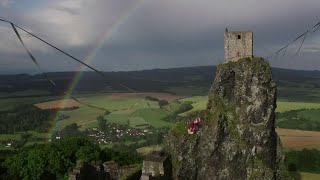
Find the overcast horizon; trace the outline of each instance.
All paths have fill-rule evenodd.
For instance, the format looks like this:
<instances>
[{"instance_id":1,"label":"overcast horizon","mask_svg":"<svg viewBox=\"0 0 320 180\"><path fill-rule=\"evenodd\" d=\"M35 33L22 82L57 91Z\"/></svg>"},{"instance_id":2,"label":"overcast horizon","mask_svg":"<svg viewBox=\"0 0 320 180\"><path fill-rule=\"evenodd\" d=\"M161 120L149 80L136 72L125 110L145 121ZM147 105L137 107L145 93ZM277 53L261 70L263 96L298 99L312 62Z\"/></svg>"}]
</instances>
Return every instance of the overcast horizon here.
<instances>
[{"instance_id":1,"label":"overcast horizon","mask_svg":"<svg viewBox=\"0 0 320 180\"><path fill-rule=\"evenodd\" d=\"M227 0L222 1L208 0L189 1L183 0L94 0L90 1L80 0L32 0L28 1L10 0L0 0L0 17L10 20L82 60L102 71L130 71L148 69L163 69L170 68L215 65L223 62L223 34L226 27L231 31L240 31L249 30L254 32L254 55L264 57L269 56L320 21L320 1L316 0L290 0L258 2L254 0L245 0L238 2ZM36 74L40 73L30 59L12 30L10 24L0 22L0 74ZM280 53L277 60L273 59L270 63L273 67L304 70L320 70L320 29L314 33L308 34L299 54L295 55L303 38L288 47L285 57ZM76 71L81 70L88 71L88 68L80 69L80 65L52 48L20 31L23 40L39 62L42 70L47 72Z\"/></svg>"}]
</instances>

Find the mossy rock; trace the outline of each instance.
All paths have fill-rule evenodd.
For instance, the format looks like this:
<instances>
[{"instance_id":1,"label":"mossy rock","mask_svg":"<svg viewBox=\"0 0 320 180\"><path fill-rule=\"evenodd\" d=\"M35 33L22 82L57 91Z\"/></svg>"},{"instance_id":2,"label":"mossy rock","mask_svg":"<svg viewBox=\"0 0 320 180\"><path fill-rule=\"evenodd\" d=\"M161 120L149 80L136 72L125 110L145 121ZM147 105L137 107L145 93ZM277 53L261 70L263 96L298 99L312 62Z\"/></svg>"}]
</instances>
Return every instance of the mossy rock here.
<instances>
[{"instance_id":1,"label":"mossy rock","mask_svg":"<svg viewBox=\"0 0 320 180\"><path fill-rule=\"evenodd\" d=\"M268 62L261 58L245 58L235 62L229 62L218 66L215 79L208 95L208 105L205 111L192 113L182 121L177 123L170 131L166 140L166 149L171 155L175 179L279 179L279 168L280 160L278 157L277 137L274 127L274 112L276 105L276 86L272 78L271 69ZM187 121L202 113L204 115L199 131L193 135L187 134Z\"/></svg>"}]
</instances>

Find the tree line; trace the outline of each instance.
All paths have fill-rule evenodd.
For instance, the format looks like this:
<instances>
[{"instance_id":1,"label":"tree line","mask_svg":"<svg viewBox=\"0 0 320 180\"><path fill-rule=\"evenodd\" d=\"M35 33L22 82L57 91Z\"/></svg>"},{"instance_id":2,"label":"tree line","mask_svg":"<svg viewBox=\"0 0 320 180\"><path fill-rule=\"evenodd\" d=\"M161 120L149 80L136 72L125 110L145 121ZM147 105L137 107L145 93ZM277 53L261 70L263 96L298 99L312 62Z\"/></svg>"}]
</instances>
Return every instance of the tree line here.
<instances>
[{"instance_id":1,"label":"tree line","mask_svg":"<svg viewBox=\"0 0 320 180\"><path fill-rule=\"evenodd\" d=\"M320 121L317 121L299 116L299 112L305 111L308 109L301 109L297 110L294 110L288 111L281 113L276 113L276 119L277 117L276 126L280 128L296 129L303 130L316 131L320 131Z\"/></svg>"},{"instance_id":2,"label":"tree line","mask_svg":"<svg viewBox=\"0 0 320 180\"><path fill-rule=\"evenodd\" d=\"M114 148L110 148L100 149L98 145L94 144L87 139L81 138L68 138L50 144L38 145L28 148L26 148L18 153L8 157L2 164L2 169L5 169L5 173L0 176L0 179L66 179L71 171L80 163L89 163L100 164L104 162L112 160L116 162L121 166L130 164L141 163L142 159L135 149L130 148L124 145L118 145Z\"/></svg>"},{"instance_id":3,"label":"tree line","mask_svg":"<svg viewBox=\"0 0 320 180\"><path fill-rule=\"evenodd\" d=\"M5 112L1 112L0 115L0 134L9 134L17 132L25 131L29 131L30 130L39 132L43 133L44 132L48 132L48 131L51 126L51 121L55 117L57 109L51 109L43 110L31 105L27 105L25 106L17 107L17 108L11 111Z\"/></svg>"},{"instance_id":4,"label":"tree line","mask_svg":"<svg viewBox=\"0 0 320 180\"><path fill-rule=\"evenodd\" d=\"M301 151L295 150L293 150L286 152L285 160L285 164L287 167L289 172L297 172L295 171L314 173L320 173L320 151L316 149L302 149Z\"/></svg>"}]
</instances>

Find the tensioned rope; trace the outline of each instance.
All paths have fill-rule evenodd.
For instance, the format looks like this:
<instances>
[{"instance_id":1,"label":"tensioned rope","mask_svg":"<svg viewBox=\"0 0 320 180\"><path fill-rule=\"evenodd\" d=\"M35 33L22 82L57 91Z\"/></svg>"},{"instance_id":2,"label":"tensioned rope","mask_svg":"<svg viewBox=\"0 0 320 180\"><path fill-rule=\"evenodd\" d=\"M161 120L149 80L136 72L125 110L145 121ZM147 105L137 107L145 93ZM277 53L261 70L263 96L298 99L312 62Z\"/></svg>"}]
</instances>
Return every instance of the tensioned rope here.
<instances>
[{"instance_id":1,"label":"tensioned rope","mask_svg":"<svg viewBox=\"0 0 320 180\"><path fill-rule=\"evenodd\" d=\"M320 21L314 25L309 29L308 29L304 32L298 36L293 40L289 42L289 43L282 47L278 50L273 53L275 54L271 54L273 55L267 57L267 59L272 58L274 56L276 56L277 57L282 50L283 52L282 56L283 55L284 57L286 53L289 46L294 43L301 38L303 38L301 43L296 53L295 52L295 56L296 54L297 56L300 51L303 45L308 34L314 33L319 29L320 25Z\"/></svg>"},{"instance_id":2,"label":"tensioned rope","mask_svg":"<svg viewBox=\"0 0 320 180\"><path fill-rule=\"evenodd\" d=\"M46 44L62 53L67 56L90 69L97 73L105 79L107 79L107 78L104 73L91 66L87 64L75 57L55 46L39 37L28 31L12 22L2 18L0 18L0 22L1 21L8 23L17 28L25 32L35 38L41 41ZM118 82L117 84L118 84L124 88L131 92L135 92L135 91L124 85ZM109 78L107 82L112 82L111 78L110 80Z\"/></svg>"},{"instance_id":3,"label":"tensioned rope","mask_svg":"<svg viewBox=\"0 0 320 180\"><path fill-rule=\"evenodd\" d=\"M23 42L21 37L16 28L17 28L23 31L46 44L62 53L83 65L97 73L105 79L107 79L107 78L104 73L91 66L87 64L75 57L46 41L21 27L17 25L12 22L2 18L0 18L0 21L8 23L10 23L15 33L24 47L30 57L34 63L38 68L39 69L41 69L38 63L35 59L34 57L29 50L28 50ZM319 22L315 24L312 28L304 32L286 45L281 48L274 53L274 54L269 57L267 57L267 59L271 58L275 55L278 56L278 54L282 51L284 51L283 56L285 55L289 46L298 40L303 37L303 39L295 55L297 55L300 51L303 45L308 34L316 32L320 27L320 20ZM125 85L119 82L116 84L118 84L129 91L133 93L137 93L137 92ZM43 72L44 73L42 73L49 82L56 87L55 83L49 78L47 74ZM111 82L114 83L110 78L107 82ZM152 108L151 107L148 101L147 103L150 108Z\"/></svg>"},{"instance_id":4,"label":"tensioned rope","mask_svg":"<svg viewBox=\"0 0 320 180\"><path fill-rule=\"evenodd\" d=\"M17 28L23 31L46 44L62 53L74 60L78 62L92 70L101 76L107 82L111 82L115 84L112 80L108 79L109 80L106 80L107 78L104 73L91 66L87 64L75 57L55 46L30 32L8 20L1 18L0 17L0 21L8 23L11 25L16 35L23 46L32 60L33 62L42 73L40 74L43 74L47 81L49 81L52 86L56 88L57 87L53 80L51 80L47 74L41 70L41 68L39 64L28 48L27 48L22 39L21 36L17 30ZM70 94L64 91L63 93L79 103L89 107L98 109L103 110L107 110L107 109L99 107L85 103L74 97ZM117 84L118 84L129 91L133 93L138 93L124 84L118 82ZM146 98L144 98L147 104L150 109L154 110L151 106ZM173 112L167 109L163 108L164 110L168 112L173 113Z\"/></svg>"},{"instance_id":5,"label":"tensioned rope","mask_svg":"<svg viewBox=\"0 0 320 180\"><path fill-rule=\"evenodd\" d=\"M47 74L48 73L46 73L42 71L40 66L38 62L32 54L31 52L26 46L21 37L21 36L14 25L15 24L10 23L13 29L13 30L21 43L22 44L24 48L27 52L29 56L40 71L41 73L51 85L55 88L57 88L57 85L53 82L55 81L51 80ZM81 101L67 93L68 92L63 91L63 94L66 95L80 104L93 108L99 109L102 110L107 110L107 109L99 107L85 103Z\"/></svg>"}]
</instances>

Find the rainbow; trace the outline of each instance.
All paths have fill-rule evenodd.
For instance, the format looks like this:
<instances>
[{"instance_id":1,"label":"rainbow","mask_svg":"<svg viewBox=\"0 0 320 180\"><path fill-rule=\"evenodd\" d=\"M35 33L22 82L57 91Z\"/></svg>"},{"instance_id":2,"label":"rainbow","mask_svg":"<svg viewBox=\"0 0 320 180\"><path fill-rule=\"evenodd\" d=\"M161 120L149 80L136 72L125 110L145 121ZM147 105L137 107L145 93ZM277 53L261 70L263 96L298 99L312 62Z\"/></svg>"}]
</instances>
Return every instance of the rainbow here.
<instances>
[{"instance_id":1,"label":"rainbow","mask_svg":"<svg viewBox=\"0 0 320 180\"><path fill-rule=\"evenodd\" d=\"M145 0L137 0L137 2L132 4L127 10L112 26L112 27L105 31L95 47L86 55L83 62L87 64L90 64L95 58L97 54L102 47L109 38L116 32L117 32L121 25L125 23L134 12L136 12L139 7L141 7ZM66 100L70 99L70 94L71 96L74 90L77 86L82 77L83 73L86 68L85 66L81 65L79 65L79 70L76 71L76 73L70 82L66 92L68 95L64 96L63 99ZM57 111L52 123L52 127L50 129L48 133L50 139L53 132L54 131L56 130L57 126L58 117L60 116L61 112L62 111ZM58 107L63 107L66 105L67 101L61 101L61 103Z\"/></svg>"}]
</instances>

